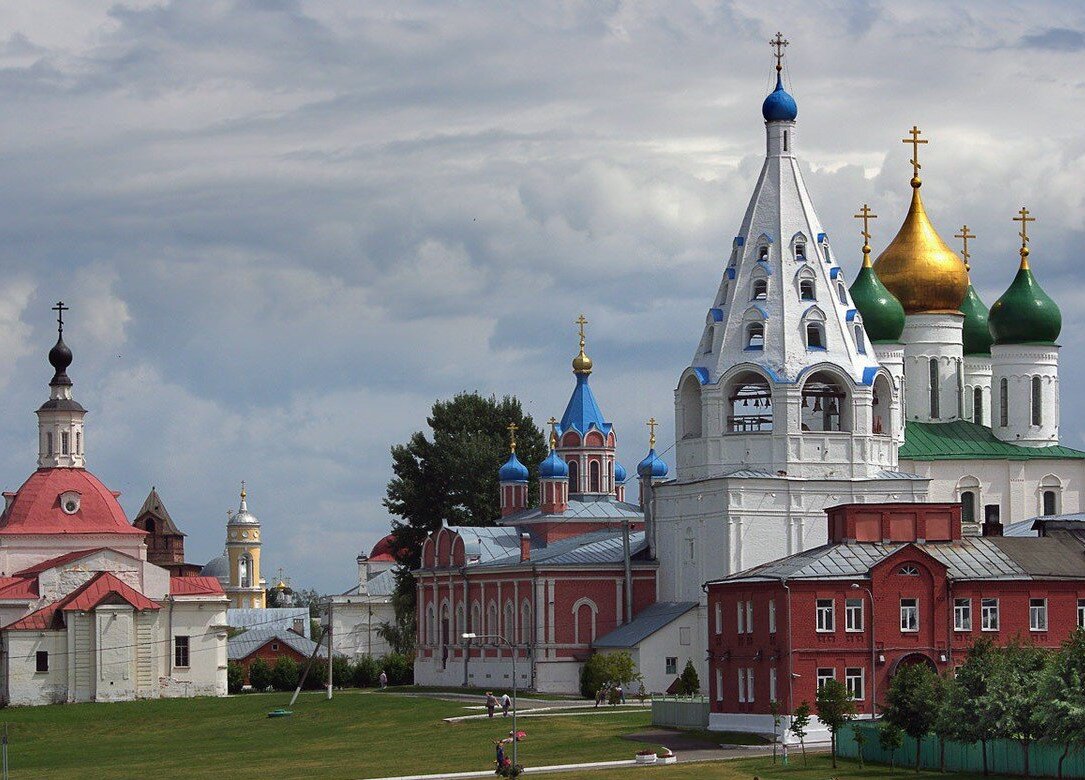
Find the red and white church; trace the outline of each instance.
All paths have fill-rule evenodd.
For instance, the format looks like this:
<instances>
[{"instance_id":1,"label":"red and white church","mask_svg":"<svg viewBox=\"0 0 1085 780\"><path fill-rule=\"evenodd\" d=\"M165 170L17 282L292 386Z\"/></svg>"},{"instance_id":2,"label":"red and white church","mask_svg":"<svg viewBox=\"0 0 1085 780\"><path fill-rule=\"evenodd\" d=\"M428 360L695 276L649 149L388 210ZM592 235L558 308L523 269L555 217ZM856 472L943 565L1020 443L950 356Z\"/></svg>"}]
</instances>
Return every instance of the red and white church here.
<instances>
[{"instance_id":1,"label":"red and white church","mask_svg":"<svg viewBox=\"0 0 1085 780\"><path fill-rule=\"evenodd\" d=\"M129 523L115 493L85 468L84 408L72 398L72 383L66 372L74 357L63 339L63 304L58 304L59 339L48 355L54 371L48 400L37 410L39 433L38 467L16 492L4 492L5 507L0 519L0 703L16 705L226 694L228 599L215 577L173 577L170 571L147 560L146 532Z\"/></svg>"}]
</instances>

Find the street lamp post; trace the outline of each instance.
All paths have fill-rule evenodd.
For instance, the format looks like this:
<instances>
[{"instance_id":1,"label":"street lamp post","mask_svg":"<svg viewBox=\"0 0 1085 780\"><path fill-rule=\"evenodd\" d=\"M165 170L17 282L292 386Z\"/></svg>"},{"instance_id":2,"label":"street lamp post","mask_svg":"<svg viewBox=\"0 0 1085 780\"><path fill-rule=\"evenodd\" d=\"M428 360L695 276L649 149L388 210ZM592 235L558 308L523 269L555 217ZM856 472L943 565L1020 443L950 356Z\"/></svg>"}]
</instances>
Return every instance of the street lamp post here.
<instances>
[{"instance_id":1,"label":"street lamp post","mask_svg":"<svg viewBox=\"0 0 1085 780\"><path fill-rule=\"evenodd\" d=\"M869 618L870 642L871 664L871 705L870 709L872 722L876 716L876 677L875 654L875 609L874 598L871 590L856 583L852 583L851 588L857 590L864 590L869 597L871 610Z\"/></svg>"},{"instance_id":2,"label":"street lamp post","mask_svg":"<svg viewBox=\"0 0 1085 780\"><path fill-rule=\"evenodd\" d=\"M512 668L512 729L513 733L512 752L512 762L514 770L518 767L517 754L518 741L516 720L517 712L517 689L516 666L516 646L502 635L494 634L488 634L480 635L472 632L462 634L462 639L467 640L479 639L486 640L499 640L510 648Z\"/></svg>"}]
</instances>

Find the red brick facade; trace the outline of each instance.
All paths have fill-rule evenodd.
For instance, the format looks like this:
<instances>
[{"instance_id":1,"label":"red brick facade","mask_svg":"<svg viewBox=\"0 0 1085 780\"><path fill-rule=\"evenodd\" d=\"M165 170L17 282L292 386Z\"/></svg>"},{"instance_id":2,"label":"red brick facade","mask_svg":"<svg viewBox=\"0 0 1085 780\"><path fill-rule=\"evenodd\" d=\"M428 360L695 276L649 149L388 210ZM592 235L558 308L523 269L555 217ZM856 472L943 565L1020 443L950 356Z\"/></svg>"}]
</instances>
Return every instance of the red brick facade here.
<instances>
[{"instance_id":1,"label":"red brick facade","mask_svg":"<svg viewBox=\"0 0 1085 780\"><path fill-rule=\"evenodd\" d=\"M300 664L306 663L308 658L280 639L271 638L254 651L237 662L242 667L245 685L249 685L249 667L258 657L264 660L273 668L279 657L285 656L291 658Z\"/></svg>"}]
</instances>

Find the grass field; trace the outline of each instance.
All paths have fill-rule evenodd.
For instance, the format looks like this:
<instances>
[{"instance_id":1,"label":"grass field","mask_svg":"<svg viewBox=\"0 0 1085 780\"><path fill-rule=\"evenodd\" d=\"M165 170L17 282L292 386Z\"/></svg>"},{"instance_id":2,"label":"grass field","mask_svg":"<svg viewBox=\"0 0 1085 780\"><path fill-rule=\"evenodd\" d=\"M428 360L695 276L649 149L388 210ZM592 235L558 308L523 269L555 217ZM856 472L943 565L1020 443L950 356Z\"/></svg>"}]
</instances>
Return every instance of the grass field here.
<instances>
[{"instance_id":1,"label":"grass field","mask_svg":"<svg viewBox=\"0 0 1085 780\"><path fill-rule=\"evenodd\" d=\"M637 768L633 769L599 770L581 773L547 775L556 779L569 777L586 778L593 780L683 780L697 778L707 778L711 780L751 780L755 777L765 780L827 780L832 777L841 780L865 780L870 777L879 780L909 780L939 777L945 780L980 780L981 775L947 774L924 772L917 774L910 768L890 769L886 767L867 765L860 770L857 763L840 761L837 769L832 769L829 756L809 756L809 765L804 767L801 757L794 756L790 766L773 765L770 758L746 759L739 761Z\"/></svg>"}]
</instances>

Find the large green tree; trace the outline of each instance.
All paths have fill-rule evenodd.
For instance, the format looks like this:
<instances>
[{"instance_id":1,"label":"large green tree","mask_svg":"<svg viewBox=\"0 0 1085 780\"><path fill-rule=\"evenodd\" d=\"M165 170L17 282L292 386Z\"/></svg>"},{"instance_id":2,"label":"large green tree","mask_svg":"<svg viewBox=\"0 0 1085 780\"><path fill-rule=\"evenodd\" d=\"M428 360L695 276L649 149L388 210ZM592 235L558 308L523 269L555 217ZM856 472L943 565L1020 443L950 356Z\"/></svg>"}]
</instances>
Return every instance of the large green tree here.
<instances>
[{"instance_id":1,"label":"large green tree","mask_svg":"<svg viewBox=\"0 0 1085 780\"><path fill-rule=\"evenodd\" d=\"M996 666L992 689L994 705L999 728L1004 736L1019 742L1023 751L1024 777L1030 777L1030 747L1033 741L1042 735L1044 723L1041 711L1041 684L1045 675L1048 653L1034 646L1014 643L1002 649L999 662Z\"/></svg>"},{"instance_id":2,"label":"large green tree","mask_svg":"<svg viewBox=\"0 0 1085 780\"><path fill-rule=\"evenodd\" d=\"M998 736L998 716L991 691L1000 652L988 638L977 640L969 649L964 662L958 669L952 684L947 689L941 715L946 727L943 732L946 738L967 744L980 743L983 763L983 775L989 775L987 743Z\"/></svg>"},{"instance_id":3,"label":"large green tree","mask_svg":"<svg viewBox=\"0 0 1085 780\"><path fill-rule=\"evenodd\" d=\"M1040 713L1043 723L1043 735L1048 741L1064 746L1058 762L1058 777L1063 778L1063 764L1071 750L1085 748L1085 630L1079 629L1065 642L1057 655L1052 659L1041 687Z\"/></svg>"},{"instance_id":4,"label":"large green tree","mask_svg":"<svg viewBox=\"0 0 1085 780\"><path fill-rule=\"evenodd\" d=\"M429 431L415 432L406 443L393 446L391 450L393 477L388 483L384 506L395 518L392 527L400 564L393 601L398 623L403 632L413 635L416 596L414 579L409 570L419 567L422 546L427 536L442 525L493 525L500 513L497 471L509 456L509 424L516 424L517 456L534 477L548 450L544 435L516 398L507 396L500 400L475 393L462 393L449 400L435 402L427 421ZM533 503L538 490L533 480L530 484L529 499Z\"/></svg>"},{"instance_id":5,"label":"large green tree","mask_svg":"<svg viewBox=\"0 0 1085 780\"><path fill-rule=\"evenodd\" d=\"M843 683L834 679L826 681L817 691L815 703L819 719L825 724L831 734L831 752L833 769L837 767L837 736L840 729L855 716L856 710L855 702L847 688Z\"/></svg>"},{"instance_id":6,"label":"large green tree","mask_svg":"<svg viewBox=\"0 0 1085 780\"><path fill-rule=\"evenodd\" d=\"M936 673L925 664L913 664L900 667L893 676L886 697L886 704L883 710L885 719L897 726L916 741L915 770L919 773L922 740L932 729L939 711L940 684Z\"/></svg>"}]
</instances>

